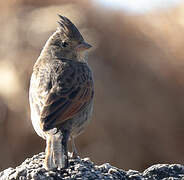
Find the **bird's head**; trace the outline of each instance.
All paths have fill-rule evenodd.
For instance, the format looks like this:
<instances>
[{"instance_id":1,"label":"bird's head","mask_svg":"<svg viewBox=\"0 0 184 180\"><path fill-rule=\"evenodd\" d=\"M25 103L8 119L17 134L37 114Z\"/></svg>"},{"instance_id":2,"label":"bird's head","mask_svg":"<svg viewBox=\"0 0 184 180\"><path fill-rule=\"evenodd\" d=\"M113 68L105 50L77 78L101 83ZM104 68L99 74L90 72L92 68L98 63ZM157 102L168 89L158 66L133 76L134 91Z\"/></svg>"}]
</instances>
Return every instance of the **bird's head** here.
<instances>
[{"instance_id":1,"label":"bird's head","mask_svg":"<svg viewBox=\"0 0 184 180\"><path fill-rule=\"evenodd\" d=\"M53 50L56 56L64 58L82 61L85 59L84 57L86 53L86 49L87 50L92 47L90 44L86 43L84 39L79 31L75 25L67 18L63 16L59 15L60 20L58 21L59 25L59 27L56 32L50 40L50 45L52 46L52 50Z\"/></svg>"}]
</instances>

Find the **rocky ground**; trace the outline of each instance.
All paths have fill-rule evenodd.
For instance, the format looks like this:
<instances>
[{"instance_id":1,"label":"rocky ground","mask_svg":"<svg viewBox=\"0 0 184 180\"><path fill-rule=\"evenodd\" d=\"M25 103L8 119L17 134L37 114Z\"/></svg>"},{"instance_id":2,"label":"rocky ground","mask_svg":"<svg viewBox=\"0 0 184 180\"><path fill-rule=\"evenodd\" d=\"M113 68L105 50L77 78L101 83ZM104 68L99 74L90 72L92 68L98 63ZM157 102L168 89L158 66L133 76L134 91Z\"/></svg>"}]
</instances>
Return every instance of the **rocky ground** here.
<instances>
[{"instance_id":1,"label":"rocky ground","mask_svg":"<svg viewBox=\"0 0 184 180\"><path fill-rule=\"evenodd\" d=\"M44 153L40 153L35 155L31 158L26 159L21 165L15 168L10 168L6 169L0 173L0 180L31 180L29 179L38 180L62 180L60 179L69 180L95 180L93 179L108 180L116 179L123 180L143 180L141 179L148 180L184 180L184 166L177 164L160 164L154 165L150 167L143 172L142 173L134 170L125 171L112 166L110 164L106 163L102 165L96 165L88 158L81 159L81 158L72 159L69 153L70 160L69 161L70 166L67 169L58 171L49 171L45 170L43 166L43 162L45 155Z\"/></svg>"}]
</instances>

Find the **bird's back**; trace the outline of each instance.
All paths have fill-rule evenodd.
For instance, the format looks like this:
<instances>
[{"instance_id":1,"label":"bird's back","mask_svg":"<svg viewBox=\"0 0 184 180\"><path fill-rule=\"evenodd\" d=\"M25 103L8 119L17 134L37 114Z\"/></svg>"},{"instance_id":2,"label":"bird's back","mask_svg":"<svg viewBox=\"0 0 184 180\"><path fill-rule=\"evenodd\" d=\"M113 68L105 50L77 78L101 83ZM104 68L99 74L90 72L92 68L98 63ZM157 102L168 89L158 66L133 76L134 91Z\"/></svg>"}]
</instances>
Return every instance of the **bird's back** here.
<instances>
[{"instance_id":1,"label":"bird's back","mask_svg":"<svg viewBox=\"0 0 184 180\"><path fill-rule=\"evenodd\" d=\"M92 73L90 69L86 63L67 59L53 59L45 63L40 63L35 66L31 81L30 90L30 102L32 100L31 111L37 114L32 116L32 121L36 131L43 131L37 134L43 134L43 132L47 131L56 127L61 129L66 128L71 128L70 125L72 126L72 118L79 118L81 113L88 111L91 111L94 90ZM83 123L78 120L82 127Z\"/></svg>"}]
</instances>

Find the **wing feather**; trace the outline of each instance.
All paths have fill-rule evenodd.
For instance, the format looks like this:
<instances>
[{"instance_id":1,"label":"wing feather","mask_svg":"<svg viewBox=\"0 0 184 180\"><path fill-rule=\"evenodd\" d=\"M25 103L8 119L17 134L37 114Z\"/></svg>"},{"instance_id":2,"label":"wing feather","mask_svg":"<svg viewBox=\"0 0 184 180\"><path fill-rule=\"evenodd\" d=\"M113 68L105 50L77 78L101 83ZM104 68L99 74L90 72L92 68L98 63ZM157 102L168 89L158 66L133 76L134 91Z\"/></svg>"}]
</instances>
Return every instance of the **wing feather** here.
<instances>
[{"instance_id":1,"label":"wing feather","mask_svg":"<svg viewBox=\"0 0 184 180\"><path fill-rule=\"evenodd\" d=\"M63 70L54 74L53 73L54 80L51 87L50 91L45 98L41 98L44 99L43 105L40 111L40 119L41 125L43 130L48 130L52 128L60 125L68 119L72 118L82 111L91 101L93 97L93 92L94 90L91 70L89 68L86 63L82 63L78 62L74 64L76 65L71 65L67 67L62 69Z\"/></svg>"}]
</instances>

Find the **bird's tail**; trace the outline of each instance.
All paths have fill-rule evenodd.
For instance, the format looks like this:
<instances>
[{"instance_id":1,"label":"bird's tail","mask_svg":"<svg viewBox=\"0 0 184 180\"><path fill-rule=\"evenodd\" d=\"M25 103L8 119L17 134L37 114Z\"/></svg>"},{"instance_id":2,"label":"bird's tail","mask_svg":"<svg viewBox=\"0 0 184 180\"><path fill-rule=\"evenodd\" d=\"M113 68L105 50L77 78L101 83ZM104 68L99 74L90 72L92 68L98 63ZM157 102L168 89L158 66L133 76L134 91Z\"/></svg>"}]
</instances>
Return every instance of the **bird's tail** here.
<instances>
[{"instance_id":1,"label":"bird's tail","mask_svg":"<svg viewBox=\"0 0 184 180\"><path fill-rule=\"evenodd\" d=\"M68 166L68 151L67 146L68 136L64 133L58 132L55 134L50 135L52 134L47 135L46 144L47 142L46 149L45 166L45 167L47 170L60 169L67 168Z\"/></svg>"}]
</instances>

